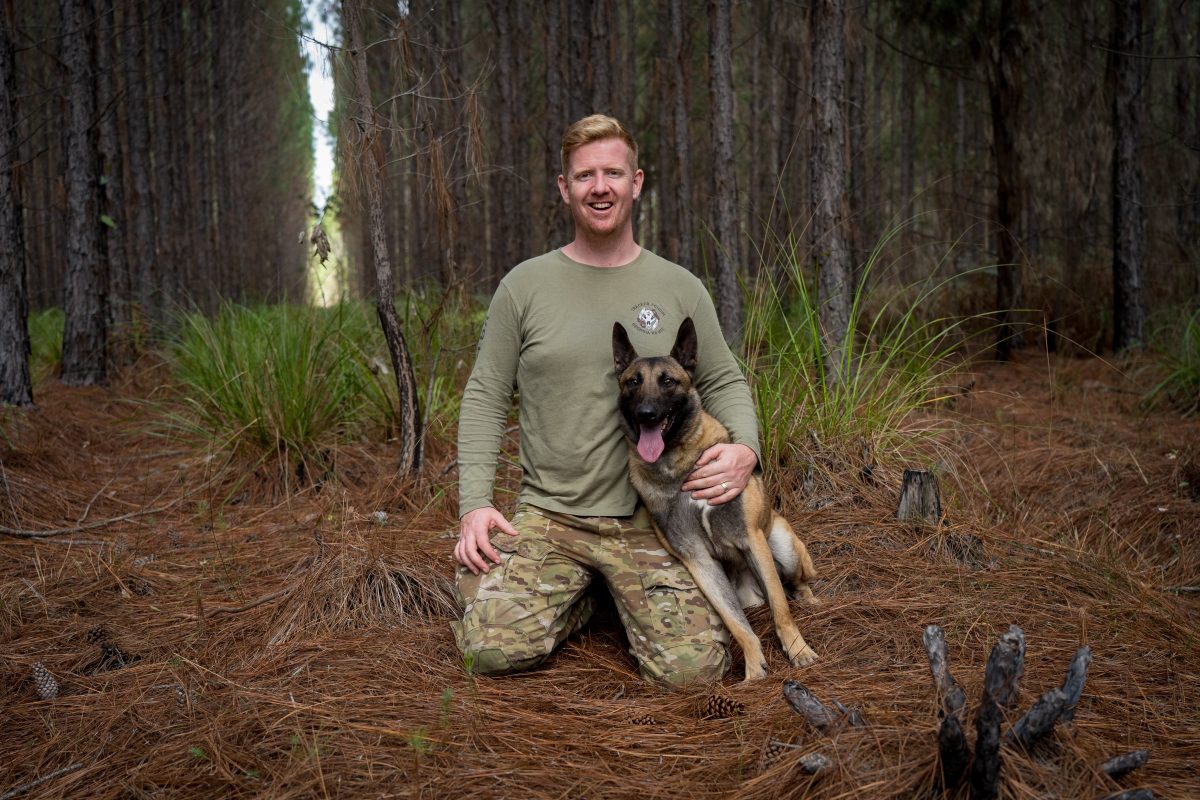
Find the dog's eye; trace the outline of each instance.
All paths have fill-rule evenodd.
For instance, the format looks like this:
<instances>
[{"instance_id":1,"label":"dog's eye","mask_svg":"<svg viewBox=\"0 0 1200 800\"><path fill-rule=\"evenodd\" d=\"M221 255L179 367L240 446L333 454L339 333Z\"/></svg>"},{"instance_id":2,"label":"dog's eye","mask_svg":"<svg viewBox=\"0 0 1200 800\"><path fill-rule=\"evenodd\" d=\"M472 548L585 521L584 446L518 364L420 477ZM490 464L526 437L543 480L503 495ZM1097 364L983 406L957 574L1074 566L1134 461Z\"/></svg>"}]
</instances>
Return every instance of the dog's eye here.
<instances>
[{"instance_id":1,"label":"dog's eye","mask_svg":"<svg viewBox=\"0 0 1200 800\"><path fill-rule=\"evenodd\" d=\"M627 380L626 385L635 387L641 385L642 379L640 375L634 375Z\"/></svg>"},{"instance_id":2,"label":"dog's eye","mask_svg":"<svg viewBox=\"0 0 1200 800\"><path fill-rule=\"evenodd\" d=\"M664 374L663 376L660 376L660 385L667 389L673 385L678 382L673 378Z\"/></svg>"}]
</instances>

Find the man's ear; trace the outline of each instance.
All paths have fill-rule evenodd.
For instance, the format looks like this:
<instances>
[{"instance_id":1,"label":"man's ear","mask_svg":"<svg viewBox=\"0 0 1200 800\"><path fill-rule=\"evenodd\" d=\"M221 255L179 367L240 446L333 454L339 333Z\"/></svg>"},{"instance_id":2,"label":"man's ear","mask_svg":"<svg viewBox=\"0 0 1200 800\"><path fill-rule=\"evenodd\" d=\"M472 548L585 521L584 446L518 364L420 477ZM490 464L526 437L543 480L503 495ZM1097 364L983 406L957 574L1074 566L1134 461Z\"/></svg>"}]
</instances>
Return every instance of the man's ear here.
<instances>
[{"instance_id":1,"label":"man's ear","mask_svg":"<svg viewBox=\"0 0 1200 800\"><path fill-rule=\"evenodd\" d=\"M638 358L638 354L633 347L626 331L620 322L615 322L613 328L612 345L615 368L618 375L624 372L631 363Z\"/></svg>"},{"instance_id":2,"label":"man's ear","mask_svg":"<svg viewBox=\"0 0 1200 800\"><path fill-rule=\"evenodd\" d=\"M564 175L560 174L557 179L557 184L564 204L569 205L570 203L567 181Z\"/></svg>"},{"instance_id":3,"label":"man's ear","mask_svg":"<svg viewBox=\"0 0 1200 800\"><path fill-rule=\"evenodd\" d=\"M676 340L670 355L693 377L697 366L697 338L694 324L690 317L686 317L681 324L677 334Z\"/></svg>"}]
</instances>

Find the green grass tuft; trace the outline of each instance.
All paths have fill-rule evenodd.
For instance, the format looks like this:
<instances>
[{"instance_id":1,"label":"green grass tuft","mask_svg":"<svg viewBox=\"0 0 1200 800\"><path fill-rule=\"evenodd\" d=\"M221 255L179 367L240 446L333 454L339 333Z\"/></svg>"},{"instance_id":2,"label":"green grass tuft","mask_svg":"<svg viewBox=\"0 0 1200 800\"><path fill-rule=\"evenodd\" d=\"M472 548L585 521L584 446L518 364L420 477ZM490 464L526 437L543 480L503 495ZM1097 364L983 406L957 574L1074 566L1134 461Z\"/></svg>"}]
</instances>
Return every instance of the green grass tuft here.
<instances>
[{"instance_id":1,"label":"green grass tuft","mask_svg":"<svg viewBox=\"0 0 1200 800\"><path fill-rule=\"evenodd\" d=\"M169 414L171 427L211 450L230 452L260 463L279 458L289 470L316 476L328 468L328 448L385 426L389 407L385 376L380 368L380 338L374 318L358 306L342 305L327 309L290 306L254 307L227 305L213 318L191 313L182 319L170 352L181 391L182 410Z\"/></svg>"},{"instance_id":2,"label":"green grass tuft","mask_svg":"<svg viewBox=\"0 0 1200 800\"><path fill-rule=\"evenodd\" d=\"M1168 375L1151 389L1145 399L1149 406L1167 404L1188 415L1200 412L1200 309L1185 317L1181 314L1173 321L1166 324L1157 338L1158 343L1155 349L1158 362Z\"/></svg>"},{"instance_id":3,"label":"green grass tuft","mask_svg":"<svg viewBox=\"0 0 1200 800\"><path fill-rule=\"evenodd\" d=\"M843 380L833 381L834 369L822 359L820 313L814 280L804 273L800 246L793 241L783 248L783 261L762 273L786 276L785 286L779 288L764 280L755 286L748 306L744 336L745 368L752 385L761 426L764 460L779 466L796 465L810 445L850 454L865 445L877 450L907 450L929 430L918 431L912 423L912 413L945 398L957 367L957 354L966 339L962 319L926 315L932 299L948 282L910 287L891 293L859 293L851 309L849 340L836 371ZM868 276L880 257L878 247L863 272Z\"/></svg>"},{"instance_id":4,"label":"green grass tuft","mask_svg":"<svg viewBox=\"0 0 1200 800\"><path fill-rule=\"evenodd\" d=\"M61 308L53 308L30 313L28 320L28 328L31 342L30 369L31 380L35 389L58 371L61 361L62 344L65 316Z\"/></svg>"}]
</instances>

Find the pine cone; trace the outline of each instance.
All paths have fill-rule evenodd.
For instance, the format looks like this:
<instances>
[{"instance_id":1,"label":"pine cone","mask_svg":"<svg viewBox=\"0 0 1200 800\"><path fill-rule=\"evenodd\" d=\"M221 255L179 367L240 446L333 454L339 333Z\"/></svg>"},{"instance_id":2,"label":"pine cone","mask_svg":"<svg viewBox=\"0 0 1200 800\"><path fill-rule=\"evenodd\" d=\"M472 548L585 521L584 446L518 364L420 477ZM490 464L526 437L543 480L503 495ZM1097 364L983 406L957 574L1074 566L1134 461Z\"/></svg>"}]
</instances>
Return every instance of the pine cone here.
<instances>
[{"instance_id":1,"label":"pine cone","mask_svg":"<svg viewBox=\"0 0 1200 800\"><path fill-rule=\"evenodd\" d=\"M51 700L57 698L59 691L59 685L57 681L49 671L41 662L36 662L32 668L32 675L37 693L42 700Z\"/></svg>"},{"instance_id":2,"label":"pine cone","mask_svg":"<svg viewBox=\"0 0 1200 800\"><path fill-rule=\"evenodd\" d=\"M712 694L708 696L702 701L699 711L699 716L703 719L722 719L745 715L746 710L744 704L723 695Z\"/></svg>"},{"instance_id":3,"label":"pine cone","mask_svg":"<svg viewBox=\"0 0 1200 800\"><path fill-rule=\"evenodd\" d=\"M658 725L659 721L653 716L649 714L643 714L631 720L632 724L639 725Z\"/></svg>"},{"instance_id":4,"label":"pine cone","mask_svg":"<svg viewBox=\"0 0 1200 800\"><path fill-rule=\"evenodd\" d=\"M179 548L182 542L182 537L178 530L170 527L167 532L169 543L172 548Z\"/></svg>"},{"instance_id":5,"label":"pine cone","mask_svg":"<svg viewBox=\"0 0 1200 800\"><path fill-rule=\"evenodd\" d=\"M88 630L86 636L86 640L89 644L93 644L104 641L108 638L103 626L97 625Z\"/></svg>"},{"instance_id":6,"label":"pine cone","mask_svg":"<svg viewBox=\"0 0 1200 800\"><path fill-rule=\"evenodd\" d=\"M760 759L760 771L764 771L775 765L780 759L785 754L794 748L791 744L774 738L769 738L765 746Z\"/></svg>"}]
</instances>

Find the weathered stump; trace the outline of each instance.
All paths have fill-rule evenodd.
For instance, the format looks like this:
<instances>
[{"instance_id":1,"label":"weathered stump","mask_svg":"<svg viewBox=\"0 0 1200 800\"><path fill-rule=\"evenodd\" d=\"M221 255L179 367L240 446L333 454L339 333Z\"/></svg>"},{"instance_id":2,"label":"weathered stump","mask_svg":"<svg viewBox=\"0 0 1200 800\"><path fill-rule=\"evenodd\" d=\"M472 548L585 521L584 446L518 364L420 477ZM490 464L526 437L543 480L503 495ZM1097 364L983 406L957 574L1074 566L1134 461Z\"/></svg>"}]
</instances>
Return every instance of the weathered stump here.
<instances>
[{"instance_id":1,"label":"weathered stump","mask_svg":"<svg viewBox=\"0 0 1200 800\"><path fill-rule=\"evenodd\" d=\"M931 674L939 696L941 724L938 735L939 758L941 769L940 783L943 789L952 790L962 779L970 760L970 753L963 728L962 716L965 705L965 693L950 674L943 631L938 625L929 625L924 631L923 642L929 658Z\"/></svg>"},{"instance_id":2,"label":"weathered stump","mask_svg":"<svg viewBox=\"0 0 1200 800\"><path fill-rule=\"evenodd\" d=\"M976 733L975 758L972 764L970 783L972 800L995 800L998 796L998 786L1000 770L1000 729L1004 709L1010 706L1016 697L1018 680L1023 675L1025 646L1023 633L1018 626L1010 626L1009 631L1003 635L991 651L985 670L985 681L980 705L975 718Z\"/></svg>"},{"instance_id":3,"label":"weathered stump","mask_svg":"<svg viewBox=\"0 0 1200 800\"><path fill-rule=\"evenodd\" d=\"M942 507L940 497L940 490L936 476L931 472L924 470L905 469L903 477L899 500L896 511L896 518L903 522L918 522L936 526L942 518Z\"/></svg>"}]
</instances>

